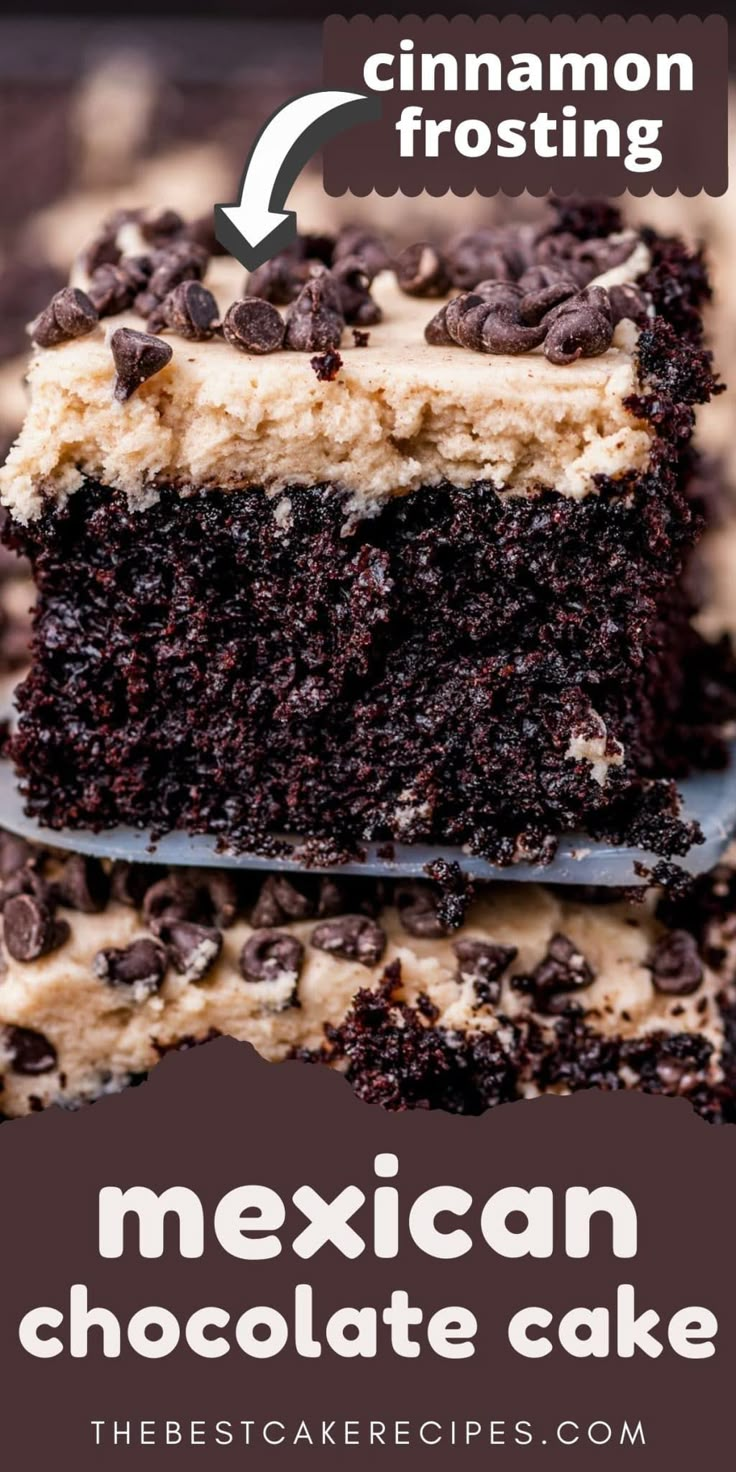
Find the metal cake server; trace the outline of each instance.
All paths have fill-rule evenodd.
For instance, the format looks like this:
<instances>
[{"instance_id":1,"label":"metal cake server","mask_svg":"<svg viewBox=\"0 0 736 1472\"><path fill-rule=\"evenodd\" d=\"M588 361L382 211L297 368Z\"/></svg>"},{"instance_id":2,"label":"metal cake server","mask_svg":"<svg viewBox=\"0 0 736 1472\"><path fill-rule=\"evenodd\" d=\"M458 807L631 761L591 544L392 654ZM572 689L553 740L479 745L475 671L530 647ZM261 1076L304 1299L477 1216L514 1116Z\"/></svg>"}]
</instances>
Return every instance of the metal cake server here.
<instances>
[{"instance_id":1,"label":"metal cake server","mask_svg":"<svg viewBox=\"0 0 736 1472\"><path fill-rule=\"evenodd\" d=\"M459 862L465 872L479 879L607 886L628 886L647 882L635 865L651 868L659 861L656 856L639 849L617 846L572 835L561 840L555 859L548 865L525 863L503 868L456 848L441 849L424 845L396 845L392 861L378 856L376 844L366 845L366 859L341 865L309 864L311 871L404 878L426 877L425 866L439 857ZM172 832L153 845L149 834L125 826L97 833L84 829L53 831L26 815L10 762L0 763L0 826L37 843L63 850L74 850L102 858L185 866L300 871L306 867L297 857L279 859L218 850L216 838ZM726 771L695 776L680 784L684 816L699 821L705 840L676 862L692 876L712 868L722 856L736 830L736 742ZM300 841L293 840L295 852Z\"/></svg>"}]
</instances>

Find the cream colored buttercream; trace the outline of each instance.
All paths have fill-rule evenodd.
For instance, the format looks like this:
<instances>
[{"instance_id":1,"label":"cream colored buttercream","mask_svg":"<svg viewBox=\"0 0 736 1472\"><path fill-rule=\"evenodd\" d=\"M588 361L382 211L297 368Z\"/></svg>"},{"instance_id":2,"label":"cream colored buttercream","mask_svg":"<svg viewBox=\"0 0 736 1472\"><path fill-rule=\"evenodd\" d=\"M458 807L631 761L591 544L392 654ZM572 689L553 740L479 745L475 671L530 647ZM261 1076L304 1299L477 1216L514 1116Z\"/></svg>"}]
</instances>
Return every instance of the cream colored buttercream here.
<instances>
[{"instance_id":1,"label":"cream colored buttercream","mask_svg":"<svg viewBox=\"0 0 736 1472\"><path fill-rule=\"evenodd\" d=\"M30 367L30 405L23 430L0 475L2 500L22 522L38 515L46 498L65 498L89 475L126 492L132 504L148 505L159 484L220 486L229 489L258 484L278 493L287 485L326 482L349 491L360 511L369 511L388 497L447 480L462 488L481 478L519 494L547 485L575 498L590 492L595 474L615 475L646 464L652 433L625 408L624 399L637 388L631 324L622 323L609 352L562 367L550 364L540 351L520 356L488 355L426 344L423 329L439 303L403 295L387 272L373 286L385 320L371 330L369 347L355 347L349 327L340 348L344 363L334 382L319 382L305 353L244 354L222 341L194 344L172 335L173 361L122 405L113 399L114 372L108 337L121 324L141 329L141 318L129 314L105 320L92 334L54 349L36 351ZM242 292L244 274L236 262L215 260L208 280L223 310ZM641 270L640 250L634 251L632 272Z\"/></svg>"}]
</instances>

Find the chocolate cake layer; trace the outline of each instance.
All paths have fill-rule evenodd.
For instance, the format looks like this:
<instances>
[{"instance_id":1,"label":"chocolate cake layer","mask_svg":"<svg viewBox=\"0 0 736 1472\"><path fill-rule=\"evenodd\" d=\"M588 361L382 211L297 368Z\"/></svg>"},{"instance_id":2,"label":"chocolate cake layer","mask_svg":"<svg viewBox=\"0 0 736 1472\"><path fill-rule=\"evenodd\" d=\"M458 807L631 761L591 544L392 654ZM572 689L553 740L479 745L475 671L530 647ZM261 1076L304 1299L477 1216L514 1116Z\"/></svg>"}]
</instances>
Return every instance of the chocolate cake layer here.
<instances>
[{"instance_id":1,"label":"chocolate cake layer","mask_svg":"<svg viewBox=\"0 0 736 1472\"><path fill-rule=\"evenodd\" d=\"M343 1070L361 1098L392 1108L435 1107L473 1114L499 1103L590 1087L636 1089L688 1098L708 1119L733 1118L736 1086L730 1035L733 1013L732 921L736 902L735 870L725 867L697 885L670 915L657 915L654 895L641 905L606 896L576 897L535 886L484 886L467 903L429 883L394 885L271 874L259 883L228 871L163 871L150 866L103 868L94 861L40 852L5 836L0 842L3 974L0 989L1 1111L12 1117L54 1103L77 1104L141 1079L165 1052L225 1033L247 1041L273 1062L297 1056Z\"/></svg>"},{"instance_id":2,"label":"chocolate cake layer","mask_svg":"<svg viewBox=\"0 0 736 1472\"><path fill-rule=\"evenodd\" d=\"M663 853L683 852L690 840L666 786L651 787L649 777L682 776L692 763L724 760L718 725L731 708L719 656L692 631L686 599L672 588L696 525L691 505L673 489L650 481L625 493L612 483L579 503L552 493L502 502L489 486L428 488L395 501L345 535L343 503L330 488L293 489L275 506L262 492L163 494L147 512L129 512L121 497L94 485L13 537L31 559L39 594L31 672L19 693L21 720L11 751L26 782L30 808L50 826L138 826L216 832L240 844L263 846L276 831L323 837L354 848L366 839L463 843L501 862L549 852L553 834L585 826L622 835Z\"/></svg>"}]
</instances>

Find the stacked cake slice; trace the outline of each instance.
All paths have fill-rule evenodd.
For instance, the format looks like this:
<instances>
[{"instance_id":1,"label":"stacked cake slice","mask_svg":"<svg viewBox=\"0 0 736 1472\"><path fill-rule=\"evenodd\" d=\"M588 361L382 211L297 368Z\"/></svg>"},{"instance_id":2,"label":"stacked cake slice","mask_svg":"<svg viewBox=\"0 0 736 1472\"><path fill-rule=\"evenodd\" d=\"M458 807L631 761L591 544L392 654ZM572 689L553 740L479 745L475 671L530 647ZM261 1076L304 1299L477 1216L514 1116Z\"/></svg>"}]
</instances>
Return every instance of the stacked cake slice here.
<instances>
[{"instance_id":1,"label":"stacked cake slice","mask_svg":"<svg viewBox=\"0 0 736 1472\"><path fill-rule=\"evenodd\" d=\"M735 688L727 645L705 642L693 625L691 555L708 509L692 440L695 408L717 390L700 318L709 292L700 258L649 230L627 230L610 207L565 203L541 223L479 230L442 249L423 243L394 257L367 231L304 237L249 278L207 235L172 212L121 211L86 249L71 281L34 320L29 415L0 475L7 545L29 556L37 591L30 670L18 693L20 716L9 745L30 812L53 830L135 828L214 834L234 852L281 857L284 835L299 836L305 861L329 873L127 866L1 836L0 1110L10 1117L57 1102L74 1106L140 1078L167 1052L230 1033L275 1061L295 1057L340 1068L363 1098L393 1108L428 1106L473 1113L500 1102L596 1086L685 1096L710 1120L735 1117L733 937L736 881L728 865L694 883L679 899L510 884L471 886L457 863L435 863L432 882L378 881L341 876L339 863L374 842L389 869L398 843L462 848L502 865L552 858L560 835L577 831L679 856L699 835L680 815L675 782L693 769L723 765Z\"/></svg>"},{"instance_id":2,"label":"stacked cake slice","mask_svg":"<svg viewBox=\"0 0 736 1472\"><path fill-rule=\"evenodd\" d=\"M397 884L280 874L246 880L229 870L199 871L101 865L95 860L44 852L0 834L5 963L0 988L0 1111L12 1117L57 1102L75 1106L141 1078L169 1051L227 1034L249 1042L273 1062L297 1056L341 1069L362 1098L394 1109L422 1106L475 1114L497 1103L587 1088L634 1089L686 1098L710 1120L735 1117L733 930L736 901L736 870L725 867L698 882L687 903L634 903L604 891L584 897L537 886L499 884L482 887L464 913L431 883Z\"/></svg>"}]
</instances>

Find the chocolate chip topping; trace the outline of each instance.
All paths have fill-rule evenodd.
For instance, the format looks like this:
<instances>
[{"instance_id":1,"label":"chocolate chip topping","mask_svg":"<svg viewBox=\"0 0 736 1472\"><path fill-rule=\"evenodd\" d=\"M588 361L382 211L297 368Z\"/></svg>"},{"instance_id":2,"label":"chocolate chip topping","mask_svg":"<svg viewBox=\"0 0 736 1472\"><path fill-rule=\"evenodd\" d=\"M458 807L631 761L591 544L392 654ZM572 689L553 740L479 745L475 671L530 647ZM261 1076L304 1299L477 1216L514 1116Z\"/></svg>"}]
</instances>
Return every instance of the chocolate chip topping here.
<instances>
[{"instance_id":1,"label":"chocolate chip topping","mask_svg":"<svg viewBox=\"0 0 736 1472\"><path fill-rule=\"evenodd\" d=\"M396 277L401 290L410 295L420 297L445 296L449 291L452 284L447 262L441 252L428 242L419 242L408 247L397 257L394 266Z\"/></svg>"},{"instance_id":2,"label":"chocolate chip topping","mask_svg":"<svg viewBox=\"0 0 736 1472\"><path fill-rule=\"evenodd\" d=\"M167 328L189 341L205 341L212 337L219 314L218 306L214 295L198 281L191 280L181 283L172 290L154 312L148 324L149 328L156 331Z\"/></svg>"},{"instance_id":3,"label":"chocolate chip topping","mask_svg":"<svg viewBox=\"0 0 736 1472\"><path fill-rule=\"evenodd\" d=\"M322 352L339 348L345 323L337 284L330 272L324 270L309 278L291 308L287 319L284 346L290 350L308 352Z\"/></svg>"},{"instance_id":4,"label":"chocolate chip topping","mask_svg":"<svg viewBox=\"0 0 736 1472\"><path fill-rule=\"evenodd\" d=\"M470 232L454 242L444 258L450 282L465 289L460 296L445 304L425 328L425 338L432 345L456 344L475 351L516 354L530 351L543 344L546 356L552 363L567 364L581 356L600 355L610 346L615 325L626 316L641 324L647 319L647 298L636 286L612 287L610 291L593 284L593 279L628 260L636 244L635 235L621 239L583 238L562 229L516 226Z\"/></svg>"},{"instance_id":5,"label":"chocolate chip topping","mask_svg":"<svg viewBox=\"0 0 736 1472\"><path fill-rule=\"evenodd\" d=\"M204 275L208 261L208 253L192 239L184 238L174 241L160 249L153 251L147 262L149 275L143 291L135 299L136 309L146 316L177 286L188 280L201 280Z\"/></svg>"},{"instance_id":6,"label":"chocolate chip topping","mask_svg":"<svg viewBox=\"0 0 736 1472\"><path fill-rule=\"evenodd\" d=\"M3 881L0 891L0 908L4 908L8 900L18 895L33 895L53 912L57 901L57 897L51 886L34 863L30 862L16 869Z\"/></svg>"},{"instance_id":7,"label":"chocolate chip topping","mask_svg":"<svg viewBox=\"0 0 736 1472\"><path fill-rule=\"evenodd\" d=\"M567 1004L564 994L586 988L595 980L595 971L569 937L557 932L550 940L545 957L528 976L515 976L511 982L517 990L531 992L535 1006L542 1012L553 1012L562 1010Z\"/></svg>"},{"instance_id":8,"label":"chocolate chip topping","mask_svg":"<svg viewBox=\"0 0 736 1472\"><path fill-rule=\"evenodd\" d=\"M371 326L382 320L382 311L371 295L370 289L371 279L358 256L346 256L335 263L332 269L332 274L337 286L341 310L347 325Z\"/></svg>"},{"instance_id":9,"label":"chocolate chip topping","mask_svg":"<svg viewBox=\"0 0 736 1472\"><path fill-rule=\"evenodd\" d=\"M127 401L143 383L161 371L171 360L173 353L170 345L151 335L126 328L119 328L111 335L110 344L117 375L114 388L114 398L121 403Z\"/></svg>"},{"instance_id":10,"label":"chocolate chip topping","mask_svg":"<svg viewBox=\"0 0 736 1472\"><path fill-rule=\"evenodd\" d=\"M32 962L62 945L69 935L69 929L65 922L56 919L52 906L33 893L18 893L7 900L3 909L3 928L5 945L10 955L19 962Z\"/></svg>"},{"instance_id":11,"label":"chocolate chip topping","mask_svg":"<svg viewBox=\"0 0 736 1472\"><path fill-rule=\"evenodd\" d=\"M171 238L181 234L185 229L185 222L180 214L172 209L167 208L159 210L145 212L140 215L138 222L142 236L149 243L159 247Z\"/></svg>"},{"instance_id":12,"label":"chocolate chip topping","mask_svg":"<svg viewBox=\"0 0 736 1472\"><path fill-rule=\"evenodd\" d=\"M86 293L101 317L113 315L130 309L148 282L150 266L147 258L125 257L117 264L104 264L93 271Z\"/></svg>"},{"instance_id":13,"label":"chocolate chip topping","mask_svg":"<svg viewBox=\"0 0 736 1472\"><path fill-rule=\"evenodd\" d=\"M347 257L357 257L371 282L379 272L390 267L390 256L385 241L376 233L358 226L346 226L340 231L333 248L332 261L333 265Z\"/></svg>"},{"instance_id":14,"label":"chocolate chip topping","mask_svg":"<svg viewBox=\"0 0 736 1472\"><path fill-rule=\"evenodd\" d=\"M81 263L88 276L92 275L100 266L110 264L117 264L120 260L122 252L117 243L117 235L120 223L116 216L109 221L105 222L98 233L83 251L81 255Z\"/></svg>"},{"instance_id":15,"label":"chocolate chip topping","mask_svg":"<svg viewBox=\"0 0 736 1472\"><path fill-rule=\"evenodd\" d=\"M298 979L304 959L304 949L301 943L295 936L272 929L258 929L252 934L242 948L239 963L241 972L245 980L252 982L272 982L289 978L294 981Z\"/></svg>"},{"instance_id":16,"label":"chocolate chip topping","mask_svg":"<svg viewBox=\"0 0 736 1472\"><path fill-rule=\"evenodd\" d=\"M703 979L703 968L695 938L687 931L675 930L660 938L654 948L650 962L653 984L658 992L668 995L679 996L690 995L698 989Z\"/></svg>"},{"instance_id":17,"label":"chocolate chip topping","mask_svg":"<svg viewBox=\"0 0 736 1472\"><path fill-rule=\"evenodd\" d=\"M286 250L278 253L251 273L246 280L245 291L246 297L256 297L277 306L286 306L291 304L299 294L310 273L310 267L308 261L300 259L292 250Z\"/></svg>"},{"instance_id":18,"label":"chocolate chip topping","mask_svg":"<svg viewBox=\"0 0 736 1472\"><path fill-rule=\"evenodd\" d=\"M254 297L249 297L230 306L223 320L223 332L226 339L231 345L241 351L262 354L271 353L283 347L285 326L281 315L270 302Z\"/></svg>"},{"instance_id":19,"label":"chocolate chip topping","mask_svg":"<svg viewBox=\"0 0 736 1472\"><path fill-rule=\"evenodd\" d=\"M57 1065L57 1054L54 1045L43 1035L37 1031L18 1026L7 1026L3 1032L3 1043L10 1060L10 1066L17 1075L34 1076L53 1071Z\"/></svg>"},{"instance_id":20,"label":"chocolate chip topping","mask_svg":"<svg viewBox=\"0 0 736 1472\"><path fill-rule=\"evenodd\" d=\"M478 1004L494 1005L499 1001L501 993L501 977L518 953L516 947L508 947L484 941L471 937L460 937L452 943L453 950L458 959L457 978L459 982L472 982Z\"/></svg>"},{"instance_id":21,"label":"chocolate chip topping","mask_svg":"<svg viewBox=\"0 0 736 1472\"><path fill-rule=\"evenodd\" d=\"M467 232L457 237L451 244L447 253L447 268L452 284L465 290L472 289L482 280L510 280L517 276L527 263L520 251L519 243L522 237L516 232L496 227Z\"/></svg>"},{"instance_id":22,"label":"chocolate chip topping","mask_svg":"<svg viewBox=\"0 0 736 1472\"><path fill-rule=\"evenodd\" d=\"M609 287L608 293L614 327L622 320L626 318L631 320L638 326L644 326L649 319L648 302L645 294L640 288L633 284L622 284Z\"/></svg>"},{"instance_id":23,"label":"chocolate chip topping","mask_svg":"<svg viewBox=\"0 0 736 1472\"><path fill-rule=\"evenodd\" d=\"M111 894L113 899L120 903L137 908L143 903L144 897L156 875L160 872L156 866L152 865L122 861L116 861L113 866L111 876Z\"/></svg>"},{"instance_id":24,"label":"chocolate chip topping","mask_svg":"<svg viewBox=\"0 0 736 1472\"><path fill-rule=\"evenodd\" d=\"M279 873L269 875L263 882L251 916L251 923L255 929L274 929L285 923L304 920L317 914L318 893L317 881L310 876L300 876L298 881Z\"/></svg>"},{"instance_id":25,"label":"chocolate chip topping","mask_svg":"<svg viewBox=\"0 0 736 1472\"><path fill-rule=\"evenodd\" d=\"M46 308L34 321L30 330L31 339L38 346L49 348L88 334L93 331L99 319L97 310L87 294L77 288L65 287L54 295Z\"/></svg>"},{"instance_id":26,"label":"chocolate chip topping","mask_svg":"<svg viewBox=\"0 0 736 1472\"><path fill-rule=\"evenodd\" d=\"M148 926L157 933L160 923L176 920L197 920L201 918L201 898L192 876L188 871L171 871L156 881L146 889L143 901L143 916Z\"/></svg>"},{"instance_id":27,"label":"chocolate chip topping","mask_svg":"<svg viewBox=\"0 0 736 1472\"><path fill-rule=\"evenodd\" d=\"M98 952L93 961L93 971L97 977L114 987L130 987L142 995L156 992L162 984L166 970L166 954L160 945L150 938L142 938L121 949L109 948Z\"/></svg>"},{"instance_id":28,"label":"chocolate chip topping","mask_svg":"<svg viewBox=\"0 0 736 1472\"><path fill-rule=\"evenodd\" d=\"M223 941L218 929L184 920L176 920L160 925L158 933L176 970L188 982L198 982L207 975L221 954Z\"/></svg>"},{"instance_id":29,"label":"chocolate chip topping","mask_svg":"<svg viewBox=\"0 0 736 1472\"><path fill-rule=\"evenodd\" d=\"M438 912L438 895L428 886L408 883L397 886L395 900L401 925L408 934L418 938L437 938L447 933L447 927Z\"/></svg>"},{"instance_id":30,"label":"chocolate chip topping","mask_svg":"<svg viewBox=\"0 0 736 1472\"><path fill-rule=\"evenodd\" d=\"M369 967L379 962L385 950L387 937L381 926L366 915L345 915L326 921L315 928L310 937L311 944L317 949L350 961L354 960Z\"/></svg>"},{"instance_id":31,"label":"chocolate chip topping","mask_svg":"<svg viewBox=\"0 0 736 1472\"><path fill-rule=\"evenodd\" d=\"M563 365L571 363L581 356L601 355L611 344L613 336L613 324L608 294L603 288L592 286L584 290L555 308L545 318L547 329L544 345L545 355L550 362Z\"/></svg>"},{"instance_id":32,"label":"chocolate chip topping","mask_svg":"<svg viewBox=\"0 0 736 1472\"><path fill-rule=\"evenodd\" d=\"M110 896L110 881L100 861L93 857L73 853L66 861L61 878L56 886L60 902L72 909L84 913L101 913L104 909Z\"/></svg>"},{"instance_id":33,"label":"chocolate chip topping","mask_svg":"<svg viewBox=\"0 0 736 1472\"><path fill-rule=\"evenodd\" d=\"M0 880L4 881L18 870L23 868L34 858L34 850L28 841L7 831L0 831Z\"/></svg>"},{"instance_id":34,"label":"chocolate chip topping","mask_svg":"<svg viewBox=\"0 0 736 1472\"><path fill-rule=\"evenodd\" d=\"M239 907L239 897L236 879L230 870L210 870L203 882L212 919L216 926L226 929L232 926L236 921Z\"/></svg>"}]
</instances>

